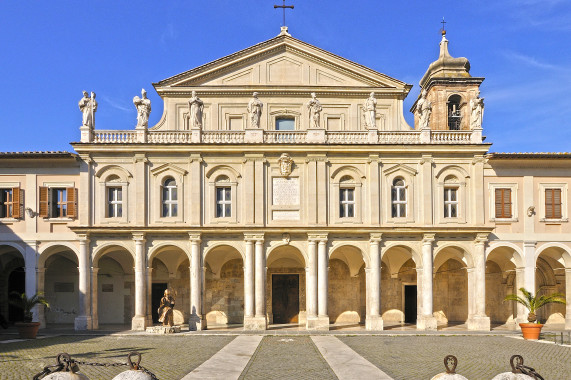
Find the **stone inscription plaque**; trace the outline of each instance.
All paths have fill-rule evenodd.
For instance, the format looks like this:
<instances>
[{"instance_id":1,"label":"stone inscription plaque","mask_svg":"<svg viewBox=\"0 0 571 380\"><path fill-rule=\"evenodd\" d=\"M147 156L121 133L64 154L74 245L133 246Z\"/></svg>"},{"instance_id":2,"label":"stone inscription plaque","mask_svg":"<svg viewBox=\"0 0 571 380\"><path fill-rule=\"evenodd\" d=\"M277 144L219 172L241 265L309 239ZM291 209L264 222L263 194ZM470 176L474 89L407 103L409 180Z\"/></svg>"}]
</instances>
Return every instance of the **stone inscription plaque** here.
<instances>
[{"instance_id":1,"label":"stone inscription plaque","mask_svg":"<svg viewBox=\"0 0 571 380\"><path fill-rule=\"evenodd\" d=\"M289 178L277 177L273 179L273 205L282 206L292 206L299 205L300 199L299 178Z\"/></svg>"},{"instance_id":2,"label":"stone inscription plaque","mask_svg":"<svg viewBox=\"0 0 571 380\"><path fill-rule=\"evenodd\" d=\"M298 211L283 211L275 210L277 211L273 211L273 220L281 220L285 221L292 220L299 220L300 218L300 212Z\"/></svg>"}]
</instances>

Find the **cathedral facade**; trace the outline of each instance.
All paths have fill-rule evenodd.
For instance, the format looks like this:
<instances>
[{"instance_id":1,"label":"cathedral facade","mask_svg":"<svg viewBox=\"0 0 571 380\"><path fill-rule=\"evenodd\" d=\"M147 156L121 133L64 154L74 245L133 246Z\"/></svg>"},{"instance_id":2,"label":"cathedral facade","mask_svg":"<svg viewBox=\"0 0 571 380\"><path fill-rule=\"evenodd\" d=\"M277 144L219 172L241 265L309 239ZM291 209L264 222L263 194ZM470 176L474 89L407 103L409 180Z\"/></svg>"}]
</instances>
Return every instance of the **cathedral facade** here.
<instances>
[{"instance_id":1,"label":"cathedral facade","mask_svg":"<svg viewBox=\"0 0 571 380\"><path fill-rule=\"evenodd\" d=\"M571 153L489 153L490 144L483 137L484 104L478 89L484 78L471 76L469 60L450 56L446 36L441 37L439 58L431 64L420 82L422 91L410 111L416 116L412 127L404 119L403 101L413 86L298 40L283 27L279 36L152 85L164 101L164 113L156 126L147 125L151 105L144 92L135 98L138 125L126 130L96 130L96 102L87 92L79 105L84 115L79 142L72 143L75 152L0 153L0 313L13 320L19 317L7 301L9 292L44 293L52 307L34 312L41 325L74 324L76 329L96 329L109 324L130 324L135 331L157 323L157 308L164 290L169 288L176 298L174 321L195 330L241 324L245 330L264 330L270 325L297 324L309 330L327 330L332 326L364 325L370 331L413 323L421 331L458 323L472 330L487 330L498 325L514 328L526 318L526 311L502 299L522 287L532 291L566 293L567 305L548 305L539 314L539 320L571 330L571 234L568 193L571 182Z\"/></svg>"}]
</instances>

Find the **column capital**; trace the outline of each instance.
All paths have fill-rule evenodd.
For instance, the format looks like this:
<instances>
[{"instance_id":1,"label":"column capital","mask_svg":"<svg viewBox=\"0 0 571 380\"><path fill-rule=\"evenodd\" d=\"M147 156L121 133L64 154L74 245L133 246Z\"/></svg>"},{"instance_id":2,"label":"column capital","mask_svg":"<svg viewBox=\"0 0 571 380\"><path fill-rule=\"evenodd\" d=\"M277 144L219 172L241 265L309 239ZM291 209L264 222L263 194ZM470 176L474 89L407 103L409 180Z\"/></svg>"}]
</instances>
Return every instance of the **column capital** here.
<instances>
[{"instance_id":1,"label":"column capital","mask_svg":"<svg viewBox=\"0 0 571 380\"><path fill-rule=\"evenodd\" d=\"M468 273L471 273L475 271L475 268L473 267L468 268L468 266L466 269Z\"/></svg>"},{"instance_id":2,"label":"column capital","mask_svg":"<svg viewBox=\"0 0 571 380\"><path fill-rule=\"evenodd\" d=\"M89 234L85 233L87 234L77 234L77 237L80 243L85 242L83 243L88 243L90 239L89 238Z\"/></svg>"},{"instance_id":3,"label":"column capital","mask_svg":"<svg viewBox=\"0 0 571 380\"><path fill-rule=\"evenodd\" d=\"M137 241L144 242L145 240L145 234L141 232L134 232L136 233L132 233L132 237L134 241L139 242Z\"/></svg>"},{"instance_id":4,"label":"column capital","mask_svg":"<svg viewBox=\"0 0 571 380\"><path fill-rule=\"evenodd\" d=\"M313 241L324 241L326 242L328 238L328 233L326 232L315 232L313 233L309 233L307 234L308 238L308 240Z\"/></svg>"},{"instance_id":5,"label":"column capital","mask_svg":"<svg viewBox=\"0 0 571 380\"><path fill-rule=\"evenodd\" d=\"M197 242L200 243L201 241L201 234L199 233L194 232L190 232L188 233L189 237L189 240L193 242Z\"/></svg>"},{"instance_id":6,"label":"column capital","mask_svg":"<svg viewBox=\"0 0 571 380\"><path fill-rule=\"evenodd\" d=\"M147 272L150 274L153 270L153 268L148 266L147 267ZM190 265L189 268L190 270Z\"/></svg>"},{"instance_id":7,"label":"column capital","mask_svg":"<svg viewBox=\"0 0 571 380\"><path fill-rule=\"evenodd\" d=\"M425 233L427 234L423 234L423 236L422 240L423 244L432 244L435 240L435 234Z\"/></svg>"},{"instance_id":8,"label":"column capital","mask_svg":"<svg viewBox=\"0 0 571 380\"><path fill-rule=\"evenodd\" d=\"M475 243L478 244L484 244L488 242L489 233L478 233L476 236Z\"/></svg>"},{"instance_id":9,"label":"column capital","mask_svg":"<svg viewBox=\"0 0 571 380\"><path fill-rule=\"evenodd\" d=\"M369 242L372 243L380 243L382 240L382 233L371 233L369 238Z\"/></svg>"},{"instance_id":10,"label":"column capital","mask_svg":"<svg viewBox=\"0 0 571 380\"><path fill-rule=\"evenodd\" d=\"M31 246L35 246L37 249L37 245L39 244L39 241L35 240L25 240L23 241L26 245Z\"/></svg>"},{"instance_id":11,"label":"column capital","mask_svg":"<svg viewBox=\"0 0 571 380\"><path fill-rule=\"evenodd\" d=\"M524 241L523 244L524 247L533 248L535 248L537 244L537 241Z\"/></svg>"},{"instance_id":12,"label":"column capital","mask_svg":"<svg viewBox=\"0 0 571 380\"><path fill-rule=\"evenodd\" d=\"M567 274L571 274L571 268L565 268L565 273Z\"/></svg>"},{"instance_id":13,"label":"column capital","mask_svg":"<svg viewBox=\"0 0 571 380\"><path fill-rule=\"evenodd\" d=\"M266 235L262 232L245 232L244 235L244 239L247 241L264 241L264 235Z\"/></svg>"},{"instance_id":14,"label":"column capital","mask_svg":"<svg viewBox=\"0 0 571 380\"><path fill-rule=\"evenodd\" d=\"M92 274L97 274L99 270L99 267L91 267L91 270Z\"/></svg>"}]
</instances>

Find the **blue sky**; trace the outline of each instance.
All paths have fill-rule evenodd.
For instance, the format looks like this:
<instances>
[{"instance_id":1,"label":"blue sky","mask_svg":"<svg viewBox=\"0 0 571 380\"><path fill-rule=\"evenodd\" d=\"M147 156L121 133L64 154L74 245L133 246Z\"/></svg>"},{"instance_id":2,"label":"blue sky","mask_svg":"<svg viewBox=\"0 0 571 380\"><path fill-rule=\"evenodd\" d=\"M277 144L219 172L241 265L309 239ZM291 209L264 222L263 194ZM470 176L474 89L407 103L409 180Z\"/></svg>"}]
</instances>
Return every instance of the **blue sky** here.
<instances>
[{"instance_id":1,"label":"blue sky","mask_svg":"<svg viewBox=\"0 0 571 380\"><path fill-rule=\"evenodd\" d=\"M91 2L50 0L46 2L0 1L0 45L2 49L0 99L0 151L51 150L71 150L69 142L78 141L81 116L77 106L82 90L96 91L99 104L96 121L97 129L132 129L137 121L132 99L144 87L153 103L150 124L155 125L162 113L162 102L150 84L274 37L278 34L282 19L281 10L273 10L273 4L281 4L281 0L137 1L104 0ZM486 77L480 93L485 98L484 133L493 145L490 151L571 151L571 2L567 0L438 1L288 0L296 9L287 13L287 23L293 36L415 86L405 102L405 116L412 125L412 115L407 111L418 95L418 83L430 63L437 58L440 22L445 16L451 55L466 57L471 61L471 75Z\"/></svg>"}]
</instances>

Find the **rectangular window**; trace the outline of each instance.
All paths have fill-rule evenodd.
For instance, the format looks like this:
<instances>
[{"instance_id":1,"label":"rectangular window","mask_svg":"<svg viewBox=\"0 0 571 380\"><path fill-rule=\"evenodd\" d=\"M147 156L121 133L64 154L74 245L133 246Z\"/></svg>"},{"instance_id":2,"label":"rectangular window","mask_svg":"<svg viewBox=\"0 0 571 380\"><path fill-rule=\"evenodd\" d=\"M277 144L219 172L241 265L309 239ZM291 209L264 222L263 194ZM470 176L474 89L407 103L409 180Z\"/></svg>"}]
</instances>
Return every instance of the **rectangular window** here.
<instances>
[{"instance_id":1,"label":"rectangular window","mask_svg":"<svg viewBox=\"0 0 571 380\"><path fill-rule=\"evenodd\" d=\"M454 218L458 217L458 207L457 188L444 188L444 218Z\"/></svg>"},{"instance_id":2,"label":"rectangular window","mask_svg":"<svg viewBox=\"0 0 571 380\"><path fill-rule=\"evenodd\" d=\"M343 189L340 189L340 218L347 218L354 217L354 213L355 201L354 197L355 189L353 188L347 188Z\"/></svg>"},{"instance_id":3,"label":"rectangular window","mask_svg":"<svg viewBox=\"0 0 571 380\"><path fill-rule=\"evenodd\" d=\"M50 218L62 218L67 217L67 194L66 189L58 188L51 188L51 203L52 205Z\"/></svg>"},{"instance_id":4,"label":"rectangular window","mask_svg":"<svg viewBox=\"0 0 571 380\"><path fill-rule=\"evenodd\" d=\"M276 130L281 131L290 131L295 130L295 119L293 118L276 118L276 122L275 127L276 125Z\"/></svg>"},{"instance_id":5,"label":"rectangular window","mask_svg":"<svg viewBox=\"0 0 571 380\"><path fill-rule=\"evenodd\" d=\"M406 208L407 204L406 197L406 189L404 185L404 182L400 181L396 181L392 188L392 192L391 196L392 200L392 218L399 218L406 217Z\"/></svg>"},{"instance_id":6,"label":"rectangular window","mask_svg":"<svg viewBox=\"0 0 571 380\"><path fill-rule=\"evenodd\" d=\"M122 187L108 187L108 218L115 218L122 217Z\"/></svg>"},{"instance_id":7,"label":"rectangular window","mask_svg":"<svg viewBox=\"0 0 571 380\"><path fill-rule=\"evenodd\" d=\"M77 218L77 189L72 187L66 188L41 186L39 189L39 216L45 218Z\"/></svg>"},{"instance_id":8,"label":"rectangular window","mask_svg":"<svg viewBox=\"0 0 571 380\"><path fill-rule=\"evenodd\" d=\"M495 191L495 218L512 218L512 206L511 193L511 189L503 188L496 188Z\"/></svg>"},{"instance_id":9,"label":"rectangular window","mask_svg":"<svg viewBox=\"0 0 571 380\"><path fill-rule=\"evenodd\" d=\"M562 219L562 199L561 195L562 195L561 189L545 189L545 219Z\"/></svg>"},{"instance_id":10,"label":"rectangular window","mask_svg":"<svg viewBox=\"0 0 571 380\"><path fill-rule=\"evenodd\" d=\"M218 218L231 217L231 187L216 187L216 217Z\"/></svg>"},{"instance_id":11,"label":"rectangular window","mask_svg":"<svg viewBox=\"0 0 571 380\"><path fill-rule=\"evenodd\" d=\"M0 218L11 218L13 215L13 189L0 189Z\"/></svg>"}]
</instances>

